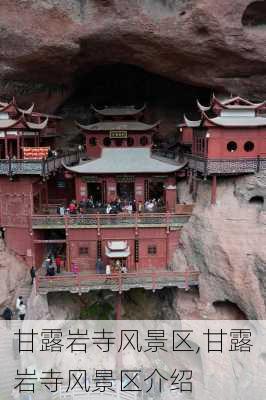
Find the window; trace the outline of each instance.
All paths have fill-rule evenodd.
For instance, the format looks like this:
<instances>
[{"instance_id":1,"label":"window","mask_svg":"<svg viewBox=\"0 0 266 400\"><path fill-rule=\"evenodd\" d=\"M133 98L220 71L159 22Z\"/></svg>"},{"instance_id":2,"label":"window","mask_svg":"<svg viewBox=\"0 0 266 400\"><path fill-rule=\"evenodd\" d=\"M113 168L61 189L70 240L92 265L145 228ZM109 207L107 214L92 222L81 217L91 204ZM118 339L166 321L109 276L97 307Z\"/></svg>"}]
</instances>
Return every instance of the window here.
<instances>
[{"instance_id":1,"label":"window","mask_svg":"<svg viewBox=\"0 0 266 400\"><path fill-rule=\"evenodd\" d=\"M146 136L142 136L140 139L140 143L142 146L146 146L148 143L148 138Z\"/></svg>"},{"instance_id":2,"label":"window","mask_svg":"<svg viewBox=\"0 0 266 400\"><path fill-rule=\"evenodd\" d=\"M156 245L149 245L148 248L148 254L151 255L156 255L157 253L157 249Z\"/></svg>"},{"instance_id":3,"label":"window","mask_svg":"<svg viewBox=\"0 0 266 400\"><path fill-rule=\"evenodd\" d=\"M247 141L244 145L244 150L247 152L249 152L255 149L253 148L255 147L253 142L249 141Z\"/></svg>"},{"instance_id":4,"label":"window","mask_svg":"<svg viewBox=\"0 0 266 400\"><path fill-rule=\"evenodd\" d=\"M109 137L105 137L103 140L103 142L104 146L109 147L111 144L111 139Z\"/></svg>"},{"instance_id":5,"label":"window","mask_svg":"<svg viewBox=\"0 0 266 400\"><path fill-rule=\"evenodd\" d=\"M134 139L132 137L128 137L127 140L127 146L131 147L132 146L134 145Z\"/></svg>"},{"instance_id":6,"label":"window","mask_svg":"<svg viewBox=\"0 0 266 400\"><path fill-rule=\"evenodd\" d=\"M230 141L227 145L227 150L230 152L235 152L237 149L237 143L233 141Z\"/></svg>"},{"instance_id":7,"label":"window","mask_svg":"<svg viewBox=\"0 0 266 400\"><path fill-rule=\"evenodd\" d=\"M96 146L97 142L96 137L90 137L89 140L89 144L92 146Z\"/></svg>"},{"instance_id":8,"label":"window","mask_svg":"<svg viewBox=\"0 0 266 400\"><path fill-rule=\"evenodd\" d=\"M88 255L88 247L79 247L79 255L82 256Z\"/></svg>"}]
</instances>

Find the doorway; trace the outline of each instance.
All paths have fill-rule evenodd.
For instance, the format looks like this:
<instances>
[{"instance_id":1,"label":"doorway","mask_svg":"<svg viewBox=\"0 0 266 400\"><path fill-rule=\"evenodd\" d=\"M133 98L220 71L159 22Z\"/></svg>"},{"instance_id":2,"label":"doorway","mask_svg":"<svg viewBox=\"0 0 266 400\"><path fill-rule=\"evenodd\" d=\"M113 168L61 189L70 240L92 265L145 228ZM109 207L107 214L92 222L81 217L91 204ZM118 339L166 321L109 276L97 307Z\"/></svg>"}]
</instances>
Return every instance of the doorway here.
<instances>
[{"instance_id":1,"label":"doorway","mask_svg":"<svg viewBox=\"0 0 266 400\"><path fill-rule=\"evenodd\" d=\"M8 154L11 158L15 156L16 158L17 156L17 140L15 139L9 139L8 142Z\"/></svg>"},{"instance_id":2,"label":"doorway","mask_svg":"<svg viewBox=\"0 0 266 400\"><path fill-rule=\"evenodd\" d=\"M149 183L149 196L150 200L154 199L164 201L165 190L164 187L164 182L162 181L152 181L152 179Z\"/></svg>"},{"instance_id":3,"label":"doorway","mask_svg":"<svg viewBox=\"0 0 266 400\"><path fill-rule=\"evenodd\" d=\"M0 140L0 159L4 159L6 158L5 155L5 145L4 140Z\"/></svg>"},{"instance_id":4,"label":"doorway","mask_svg":"<svg viewBox=\"0 0 266 400\"><path fill-rule=\"evenodd\" d=\"M134 182L118 182L117 185L117 194L120 199L125 202L129 202L134 200L135 196L135 186Z\"/></svg>"},{"instance_id":5,"label":"doorway","mask_svg":"<svg viewBox=\"0 0 266 400\"><path fill-rule=\"evenodd\" d=\"M92 182L88 183L87 187L88 199L91 195L93 198L93 200L94 204L99 203L103 204L103 202L102 183L98 182Z\"/></svg>"}]
</instances>

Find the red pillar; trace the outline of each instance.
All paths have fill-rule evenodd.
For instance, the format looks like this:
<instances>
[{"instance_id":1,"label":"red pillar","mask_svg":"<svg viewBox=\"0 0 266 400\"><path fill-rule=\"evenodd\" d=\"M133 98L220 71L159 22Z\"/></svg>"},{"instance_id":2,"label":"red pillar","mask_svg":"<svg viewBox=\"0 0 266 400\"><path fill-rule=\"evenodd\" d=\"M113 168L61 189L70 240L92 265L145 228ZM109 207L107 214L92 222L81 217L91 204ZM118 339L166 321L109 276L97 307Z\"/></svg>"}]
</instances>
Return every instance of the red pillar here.
<instances>
[{"instance_id":1,"label":"red pillar","mask_svg":"<svg viewBox=\"0 0 266 400\"><path fill-rule=\"evenodd\" d=\"M173 212L175 211L176 201L176 185L175 178L173 177L169 177L166 182L165 196L165 200L166 206L167 211Z\"/></svg>"},{"instance_id":2,"label":"red pillar","mask_svg":"<svg viewBox=\"0 0 266 400\"><path fill-rule=\"evenodd\" d=\"M5 140L4 138L5 142L5 158L7 159L9 154L8 153L8 145L6 133L5 134Z\"/></svg>"},{"instance_id":3,"label":"red pillar","mask_svg":"<svg viewBox=\"0 0 266 400\"><path fill-rule=\"evenodd\" d=\"M214 205L216 204L217 188L217 179L216 175L213 175L212 177L211 194L211 204Z\"/></svg>"},{"instance_id":4,"label":"red pillar","mask_svg":"<svg viewBox=\"0 0 266 400\"><path fill-rule=\"evenodd\" d=\"M17 156L16 154L17 159L20 159L20 137L18 132L17 141Z\"/></svg>"}]
</instances>

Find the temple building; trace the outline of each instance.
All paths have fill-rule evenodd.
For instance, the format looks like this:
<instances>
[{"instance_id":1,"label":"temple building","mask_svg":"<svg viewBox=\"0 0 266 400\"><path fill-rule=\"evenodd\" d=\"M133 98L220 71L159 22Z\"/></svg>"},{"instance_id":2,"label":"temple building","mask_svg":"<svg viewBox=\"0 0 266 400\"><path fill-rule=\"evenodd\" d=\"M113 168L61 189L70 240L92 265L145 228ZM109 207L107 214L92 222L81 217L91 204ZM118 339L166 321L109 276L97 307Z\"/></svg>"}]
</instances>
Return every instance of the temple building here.
<instances>
[{"instance_id":1,"label":"temple building","mask_svg":"<svg viewBox=\"0 0 266 400\"><path fill-rule=\"evenodd\" d=\"M61 134L60 117L47 115L34 111L34 105L26 109L20 109L14 99L9 103L0 103L1 158L0 163L0 223L7 247L30 266L34 265L38 269L36 288L39 293L47 293L54 291L86 292L90 290L107 289L118 292L134 288L159 289L166 287L187 288L198 285L198 272L194 270L179 272L173 270L173 261L183 225L190 219L193 205L178 204L176 186L178 178L183 177L187 161L180 162L177 158L163 156L153 152L153 139L159 128L159 123L151 124L145 122L145 107L106 107L100 110L92 106L97 122L90 124L77 124L84 137L85 151L81 152L82 144L78 142L71 152L56 154L56 137ZM44 260L48 257L53 258L60 256L62 261L61 270L56 276L45 275Z\"/></svg>"},{"instance_id":2,"label":"temple building","mask_svg":"<svg viewBox=\"0 0 266 400\"><path fill-rule=\"evenodd\" d=\"M237 175L258 172L266 169L266 119L264 114L266 109L266 102L258 103L252 103L239 97L235 97L222 101L213 96L210 106L206 107L197 102L198 108L201 115L200 119L195 121L189 120L185 115L184 120L185 124L180 126L183 132L192 131L191 155L188 155L189 164L189 168L192 174L198 174L204 177L212 176L212 203L215 203L216 195L216 177L220 175Z\"/></svg>"},{"instance_id":3,"label":"temple building","mask_svg":"<svg viewBox=\"0 0 266 400\"><path fill-rule=\"evenodd\" d=\"M0 107L0 223L7 247L26 262L29 266L34 264L35 258L33 240L32 222L31 218L35 211L43 207L48 207L49 183L55 173L62 168L62 159L65 163L78 161L78 154L74 152L66 156L62 154L53 157L51 151L55 146L55 137L60 134L60 128L56 128L61 120L60 117L47 115L33 111L34 105L26 109L19 108L16 102L13 98L9 103L1 102Z\"/></svg>"}]
</instances>

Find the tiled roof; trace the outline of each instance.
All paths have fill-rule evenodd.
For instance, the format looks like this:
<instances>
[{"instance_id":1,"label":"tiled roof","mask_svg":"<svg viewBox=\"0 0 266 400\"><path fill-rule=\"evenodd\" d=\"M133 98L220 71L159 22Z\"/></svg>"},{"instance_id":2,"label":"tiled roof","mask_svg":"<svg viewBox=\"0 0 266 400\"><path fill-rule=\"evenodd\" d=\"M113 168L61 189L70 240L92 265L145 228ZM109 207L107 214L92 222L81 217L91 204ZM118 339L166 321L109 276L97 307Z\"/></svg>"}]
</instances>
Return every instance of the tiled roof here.
<instances>
[{"instance_id":1,"label":"tiled roof","mask_svg":"<svg viewBox=\"0 0 266 400\"><path fill-rule=\"evenodd\" d=\"M150 148L123 148L103 148L101 157L97 159L88 161L72 167L65 167L69 170L76 173L85 174L105 174L126 173L124 174L133 173L171 173L183 168L184 164L178 164L174 161L169 160L165 158L156 158L152 156Z\"/></svg>"}]
</instances>

